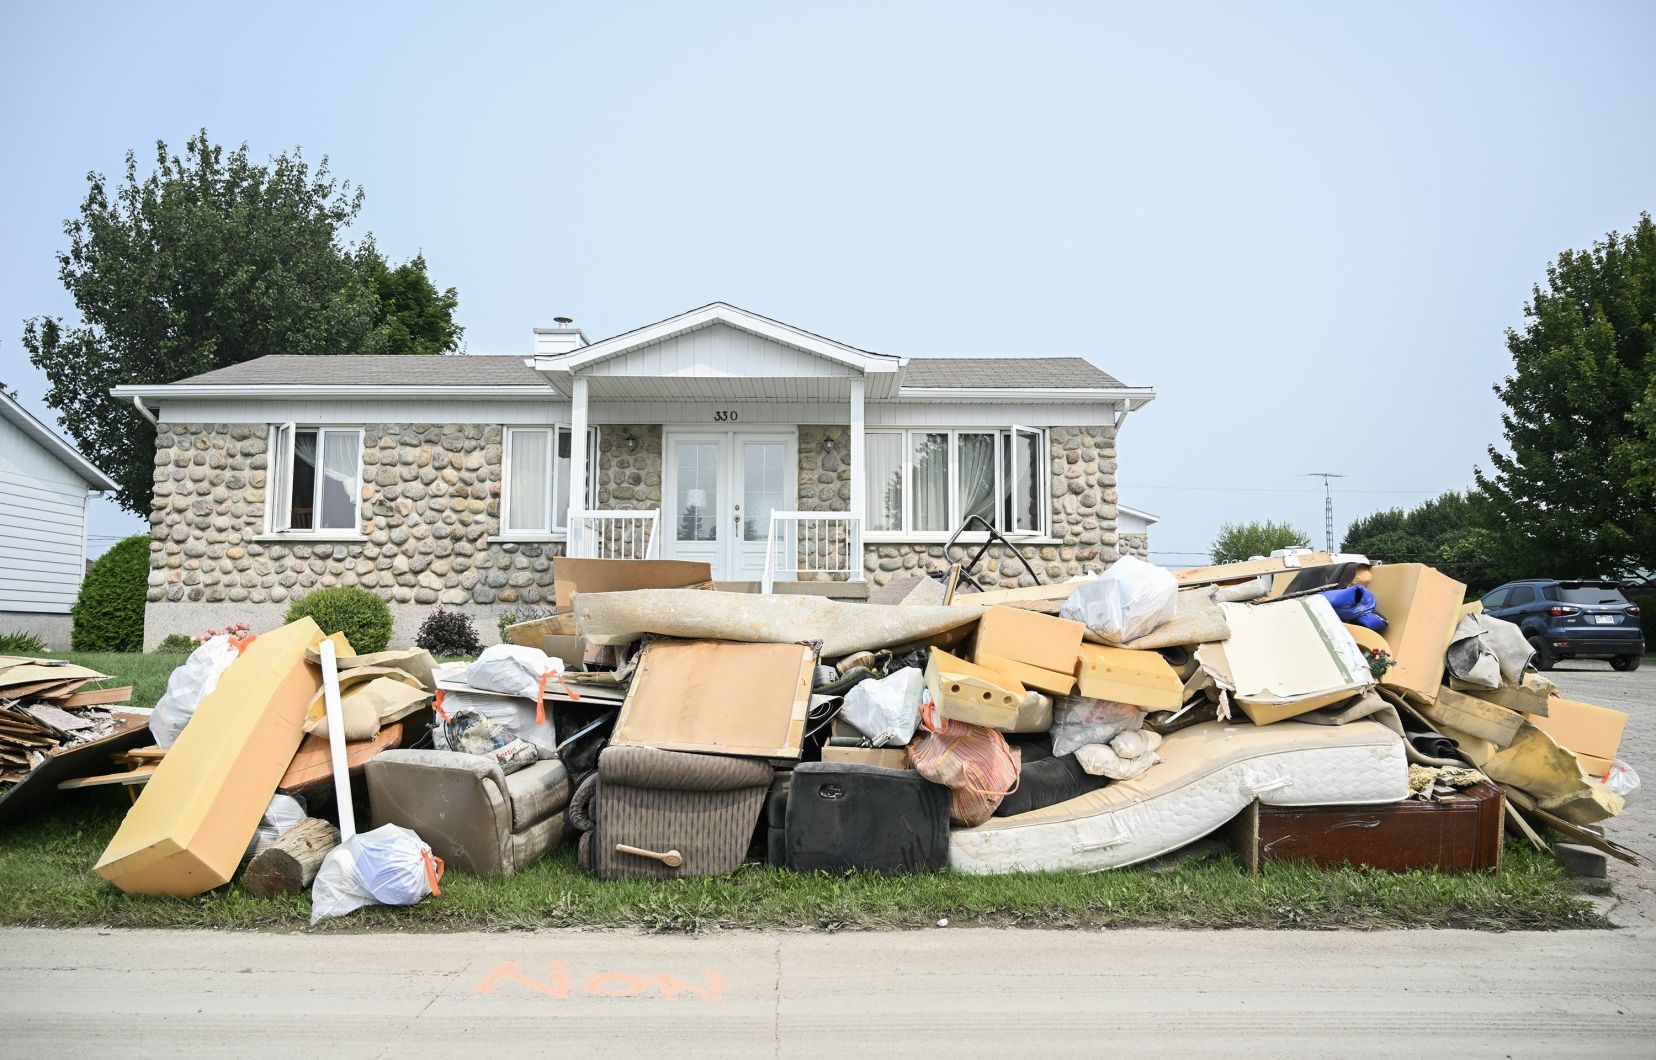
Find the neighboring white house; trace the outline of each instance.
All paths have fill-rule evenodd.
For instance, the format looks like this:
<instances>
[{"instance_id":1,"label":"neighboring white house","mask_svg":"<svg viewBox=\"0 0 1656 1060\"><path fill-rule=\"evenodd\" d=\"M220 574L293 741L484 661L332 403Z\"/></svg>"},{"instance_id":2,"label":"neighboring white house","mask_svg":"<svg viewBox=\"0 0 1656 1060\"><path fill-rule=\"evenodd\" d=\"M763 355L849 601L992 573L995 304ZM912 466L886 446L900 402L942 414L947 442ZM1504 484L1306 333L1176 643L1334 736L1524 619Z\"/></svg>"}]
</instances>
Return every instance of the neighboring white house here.
<instances>
[{"instance_id":1,"label":"neighboring white house","mask_svg":"<svg viewBox=\"0 0 1656 1060\"><path fill-rule=\"evenodd\" d=\"M849 597L873 583L939 568L951 533L975 515L1017 544L1018 557L995 547L976 572L982 583L1008 585L1099 570L1123 551L1143 551L1142 530L1124 542L1118 535L1115 439L1130 413L1154 399L1152 388L1127 386L1081 357L909 357L871 352L723 303L715 303L597 342L569 325L535 330L529 356L267 356L168 384L119 386L114 393L158 422L146 642L235 620L273 625L290 600L316 588L356 584L391 602L400 639L434 606L471 607L489 614L551 602L554 555L656 556L709 562L718 581L762 585L771 579L837 583L815 589Z\"/></svg>"},{"instance_id":2,"label":"neighboring white house","mask_svg":"<svg viewBox=\"0 0 1656 1060\"><path fill-rule=\"evenodd\" d=\"M92 496L117 486L70 445L5 394L0 391L0 633L29 632L39 636L52 650L68 649L71 629L70 614L86 568L88 507Z\"/></svg>"},{"instance_id":3,"label":"neighboring white house","mask_svg":"<svg viewBox=\"0 0 1656 1060\"><path fill-rule=\"evenodd\" d=\"M1124 554L1131 554L1141 558L1148 558L1148 538L1150 526L1160 521L1158 516L1118 503L1118 516L1117 529L1119 540L1119 550Z\"/></svg>"}]
</instances>

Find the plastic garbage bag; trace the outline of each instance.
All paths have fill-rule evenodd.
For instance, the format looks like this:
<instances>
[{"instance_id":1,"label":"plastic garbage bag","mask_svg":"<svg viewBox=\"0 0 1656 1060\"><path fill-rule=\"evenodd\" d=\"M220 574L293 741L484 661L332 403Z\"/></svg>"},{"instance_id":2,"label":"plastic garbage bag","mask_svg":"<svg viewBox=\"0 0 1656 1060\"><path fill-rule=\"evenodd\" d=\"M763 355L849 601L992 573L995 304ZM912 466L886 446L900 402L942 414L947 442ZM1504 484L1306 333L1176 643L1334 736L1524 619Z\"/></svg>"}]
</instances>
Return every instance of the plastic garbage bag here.
<instances>
[{"instance_id":1,"label":"plastic garbage bag","mask_svg":"<svg viewBox=\"0 0 1656 1060\"><path fill-rule=\"evenodd\" d=\"M493 721L508 733L537 746L543 759L555 757L558 740L552 720L538 721L536 704L532 701L491 693L479 693L444 690L441 703L445 712L451 715L460 710L474 711Z\"/></svg>"},{"instance_id":2,"label":"plastic garbage bag","mask_svg":"<svg viewBox=\"0 0 1656 1060\"><path fill-rule=\"evenodd\" d=\"M433 744L436 749L496 758L504 773L509 774L533 764L541 758L541 749L534 744L514 735L496 721L474 709L460 709L447 712L447 718L439 716L433 722Z\"/></svg>"},{"instance_id":3,"label":"plastic garbage bag","mask_svg":"<svg viewBox=\"0 0 1656 1060\"><path fill-rule=\"evenodd\" d=\"M869 738L875 747L905 747L913 738L918 721L920 702L925 689L924 676L921 670L905 666L883 679L861 681L845 694L841 717Z\"/></svg>"},{"instance_id":4,"label":"plastic garbage bag","mask_svg":"<svg viewBox=\"0 0 1656 1060\"><path fill-rule=\"evenodd\" d=\"M340 916L371 904L413 905L428 894L440 895L439 883L445 867L413 830L389 824L352 837L329 852L312 884L312 926L327 917Z\"/></svg>"},{"instance_id":5,"label":"plastic garbage bag","mask_svg":"<svg viewBox=\"0 0 1656 1060\"><path fill-rule=\"evenodd\" d=\"M1143 729L1144 713L1138 707L1113 701L1077 696L1061 696L1056 699L1054 706L1054 723L1051 730L1054 756L1060 756L1074 753L1084 746L1092 744L1107 744L1121 733Z\"/></svg>"},{"instance_id":6,"label":"plastic garbage bag","mask_svg":"<svg viewBox=\"0 0 1656 1060\"><path fill-rule=\"evenodd\" d=\"M1617 758L1603 780L1607 790L1626 799L1630 799L1640 787L1640 778L1631 766Z\"/></svg>"},{"instance_id":7,"label":"plastic garbage bag","mask_svg":"<svg viewBox=\"0 0 1656 1060\"><path fill-rule=\"evenodd\" d=\"M157 745L163 748L170 748L193 715L200 701L213 691L221 675L239 656L237 644L227 635L217 635L202 643L169 676L166 692L157 703L149 719L149 727Z\"/></svg>"},{"instance_id":8,"label":"plastic garbage bag","mask_svg":"<svg viewBox=\"0 0 1656 1060\"><path fill-rule=\"evenodd\" d=\"M1165 569L1130 556L1123 556L1097 578L1080 583L1065 602L1059 613L1061 618L1082 622L1090 631L1109 644L1122 645L1144 636L1175 616L1177 605L1178 586L1174 576Z\"/></svg>"},{"instance_id":9,"label":"plastic garbage bag","mask_svg":"<svg viewBox=\"0 0 1656 1060\"><path fill-rule=\"evenodd\" d=\"M278 793L273 795L244 856L244 861L251 859L307 816L306 806L301 798Z\"/></svg>"},{"instance_id":10,"label":"plastic garbage bag","mask_svg":"<svg viewBox=\"0 0 1656 1060\"><path fill-rule=\"evenodd\" d=\"M458 680L473 688L534 700L540 699L544 681L561 672L560 660L547 656L541 649L520 645L503 644L487 647L478 658L459 675Z\"/></svg>"}]
</instances>

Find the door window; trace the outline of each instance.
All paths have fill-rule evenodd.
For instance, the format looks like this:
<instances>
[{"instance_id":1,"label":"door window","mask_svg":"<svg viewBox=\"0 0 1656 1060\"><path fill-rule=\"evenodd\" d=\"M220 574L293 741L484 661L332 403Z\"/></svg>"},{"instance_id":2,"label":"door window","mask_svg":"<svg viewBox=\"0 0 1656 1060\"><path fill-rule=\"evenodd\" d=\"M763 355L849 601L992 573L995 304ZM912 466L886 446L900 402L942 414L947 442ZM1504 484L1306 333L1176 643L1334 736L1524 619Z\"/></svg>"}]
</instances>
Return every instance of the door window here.
<instances>
[{"instance_id":1,"label":"door window","mask_svg":"<svg viewBox=\"0 0 1656 1060\"><path fill-rule=\"evenodd\" d=\"M677 541L688 542L717 540L718 480L719 444L715 442L678 442L676 446L676 501L678 513L675 530Z\"/></svg>"},{"instance_id":2,"label":"door window","mask_svg":"<svg viewBox=\"0 0 1656 1060\"><path fill-rule=\"evenodd\" d=\"M743 442L743 487L742 510L743 539L747 541L765 541L769 532L772 511L788 509L785 494L786 475L785 471L786 445L781 442Z\"/></svg>"}]
</instances>

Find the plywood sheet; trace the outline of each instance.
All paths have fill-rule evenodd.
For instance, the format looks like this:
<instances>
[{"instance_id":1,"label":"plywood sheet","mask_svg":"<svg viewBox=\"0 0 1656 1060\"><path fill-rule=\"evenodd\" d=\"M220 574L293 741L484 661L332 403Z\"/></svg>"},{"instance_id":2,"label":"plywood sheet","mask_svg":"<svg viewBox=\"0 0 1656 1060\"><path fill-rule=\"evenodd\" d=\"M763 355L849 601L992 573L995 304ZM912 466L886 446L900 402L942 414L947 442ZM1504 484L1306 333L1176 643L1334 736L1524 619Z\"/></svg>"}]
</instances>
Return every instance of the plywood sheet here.
<instances>
[{"instance_id":1,"label":"plywood sheet","mask_svg":"<svg viewBox=\"0 0 1656 1060\"><path fill-rule=\"evenodd\" d=\"M772 758L799 757L816 657L810 646L788 643L742 643L719 641L656 641L645 648L612 737L612 744L647 746L672 750Z\"/></svg>"}]
</instances>

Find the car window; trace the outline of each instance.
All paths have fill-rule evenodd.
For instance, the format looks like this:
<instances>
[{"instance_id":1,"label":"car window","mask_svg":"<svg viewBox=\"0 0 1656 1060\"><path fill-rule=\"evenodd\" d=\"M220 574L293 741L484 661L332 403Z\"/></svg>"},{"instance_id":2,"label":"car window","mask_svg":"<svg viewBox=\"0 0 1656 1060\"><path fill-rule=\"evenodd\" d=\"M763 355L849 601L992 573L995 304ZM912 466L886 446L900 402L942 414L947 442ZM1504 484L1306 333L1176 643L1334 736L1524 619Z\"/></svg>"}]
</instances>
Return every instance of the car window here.
<instances>
[{"instance_id":1,"label":"car window","mask_svg":"<svg viewBox=\"0 0 1656 1060\"><path fill-rule=\"evenodd\" d=\"M1536 598L1536 592L1534 586L1522 585L1511 588L1509 598L1504 606L1509 607L1523 606L1534 602Z\"/></svg>"},{"instance_id":2,"label":"car window","mask_svg":"<svg viewBox=\"0 0 1656 1060\"><path fill-rule=\"evenodd\" d=\"M1629 602L1616 587L1585 586L1560 586L1558 590L1559 599L1574 604L1611 604L1624 605Z\"/></svg>"},{"instance_id":3,"label":"car window","mask_svg":"<svg viewBox=\"0 0 1656 1060\"><path fill-rule=\"evenodd\" d=\"M1482 602L1486 610L1500 609L1506 606L1506 601L1511 592L1510 588L1502 587L1492 592L1483 598Z\"/></svg>"}]
</instances>

